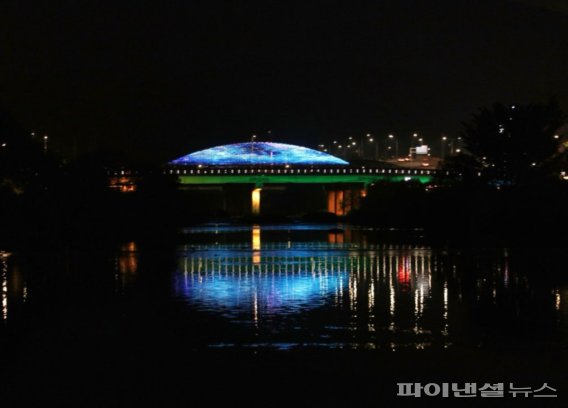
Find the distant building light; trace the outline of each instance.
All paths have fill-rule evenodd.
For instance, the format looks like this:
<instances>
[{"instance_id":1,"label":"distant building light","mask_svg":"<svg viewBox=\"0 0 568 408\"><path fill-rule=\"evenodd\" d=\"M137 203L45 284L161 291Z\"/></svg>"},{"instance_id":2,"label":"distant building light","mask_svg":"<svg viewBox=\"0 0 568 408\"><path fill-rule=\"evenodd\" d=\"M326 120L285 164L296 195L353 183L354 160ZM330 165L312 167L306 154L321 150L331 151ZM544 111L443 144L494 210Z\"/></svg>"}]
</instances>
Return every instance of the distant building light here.
<instances>
[{"instance_id":1,"label":"distant building light","mask_svg":"<svg viewBox=\"0 0 568 408\"><path fill-rule=\"evenodd\" d=\"M559 139L559 135L557 134L555 134L554 137L554 139Z\"/></svg>"}]
</instances>

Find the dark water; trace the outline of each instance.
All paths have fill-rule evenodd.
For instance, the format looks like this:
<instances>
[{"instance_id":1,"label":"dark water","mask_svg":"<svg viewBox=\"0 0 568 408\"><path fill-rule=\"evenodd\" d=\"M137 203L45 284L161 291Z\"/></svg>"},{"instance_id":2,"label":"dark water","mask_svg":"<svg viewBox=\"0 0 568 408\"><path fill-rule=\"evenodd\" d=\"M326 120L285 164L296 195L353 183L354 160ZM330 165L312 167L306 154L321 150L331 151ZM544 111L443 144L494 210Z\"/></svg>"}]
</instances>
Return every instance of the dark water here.
<instances>
[{"instance_id":1,"label":"dark water","mask_svg":"<svg viewBox=\"0 0 568 408\"><path fill-rule=\"evenodd\" d=\"M325 363L347 352L389 353L399 367L398 376L406 378L422 363L423 353L431 362L447 361L442 375L460 375L468 364L482 373L493 372L492 356L518 352L501 374L513 374L523 363L526 373L540 372L535 382L546 382L549 368L566 372L552 360L557 357L565 360L568 341L568 272L563 249L537 250L497 248L459 248L431 246L420 232L377 231L345 225L310 225L306 224L245 226L213 224L183 229L177 237L113 242L89 248L1 252L0 259L2 310L0 331L1 351L15 359L13 372L27 373L66 363L65 373L87 366L106 377L124 363L139 375L148 367L165 366L192 353L261 350L327 353L313 370L319 373L326 370ZM356 370L385 375L378 363L370 368ZM462 355L465 362L452 366L451 359ZM543 350L552 361L546 361L539 353ZM291 370L304 369L303 362Z\"/></svg>"},{"instance_id":2,"label":"dark water","mask_svg":"<svg viewBox=\"0 0 568 408\"><path fill-rule=\"evenodd\" d=\"M341 225L293 225L255 226L209 225L183 229L182 240L161 251L141 248L135 240L95 251L61 254L39 253L32 263L18 254L3 252L0 258L2 277L2 319L4 332L36 310L26 310L26 302L38 307L48 306L56 297L58 311L68 309L62 302L85 304L85 299L97 298L101 307L125 299L147 305L153 302L176 312L170 318L181 319L176 324L187 327L192 319L209 322L206 347L266 346L284 349L303 346L342 348L388 349L441 347L446 348L456 344L469 344L481 347L487 343L509 341L516 343L540 341L565 343L568 339L568 287L562 262L552 262L546 257L562 257L559 251L535 253L528 263L526 253L515 253L505 248L466 250L432 248L425 243L419 232L406 233L402 242L394 234L386 238L400 243L385 243L385 237L372 230ZM38 300L34 302L30 285L38 291ZM140 296L141 292L154 297L151 301Z\"/></svg>"}]
</instances>

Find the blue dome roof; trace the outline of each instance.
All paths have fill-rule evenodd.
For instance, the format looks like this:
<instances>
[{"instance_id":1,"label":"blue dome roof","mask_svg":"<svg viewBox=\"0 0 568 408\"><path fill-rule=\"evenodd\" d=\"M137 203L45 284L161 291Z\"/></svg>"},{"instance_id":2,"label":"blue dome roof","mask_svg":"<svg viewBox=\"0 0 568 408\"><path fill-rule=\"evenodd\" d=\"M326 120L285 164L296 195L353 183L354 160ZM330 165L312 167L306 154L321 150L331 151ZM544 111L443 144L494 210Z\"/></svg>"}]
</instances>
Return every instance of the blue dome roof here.
<instances>
[{"instance_id":1,"label":"blue dome roof","mask_svg":"<svg viewBox=\"0 0 568 408\"><path fill-rule=\"evenodd\" d=\"M179 158L170 162L170 164L177 165L201 165L234 166L267 165L283 165L287 164L298 165L348 165L349 163L341 159L326 153L308 148L299 146L280 143L264 142L250 142L246 143L239 143L219 146L195 152Z\"/></svg>"}]
</instances>

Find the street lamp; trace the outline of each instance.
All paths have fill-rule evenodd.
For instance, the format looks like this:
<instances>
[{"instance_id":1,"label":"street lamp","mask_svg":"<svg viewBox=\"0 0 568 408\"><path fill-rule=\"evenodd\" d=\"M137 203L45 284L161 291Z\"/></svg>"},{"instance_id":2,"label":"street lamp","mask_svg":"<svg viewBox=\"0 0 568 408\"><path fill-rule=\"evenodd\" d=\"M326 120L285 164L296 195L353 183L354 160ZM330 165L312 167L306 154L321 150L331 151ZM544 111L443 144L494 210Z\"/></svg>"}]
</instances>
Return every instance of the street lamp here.
<instances>
[{"instance_id":1,"label":"street lamp","mask_svg":"<svg viewBox=\"0 0 568 408\"><path fill-rule=\"evenodd\" d=\"M445 146L444 142L448 139L447 138L446 136L442 136L441 141L441 159L444 160L445 156Z\"/></svg>"},{"instance_id":2,"label":"street lamp","mask_svg":"<svg viewBox=\"0 0 568 408\"><path fill-rule=\"evenodd\" d=\"M374 160L377 161L378 161L378 151L379 147L378 138L375 142L375 139L369 132L366 136L369 143L374 144L375 149L374 154Z\"/></svg>"},{"instance_id":3,"label":"street lamp","mask_svg":"<svg viewBox=\"0 0 568 408\"><path fill-rule=\"evenodd\" d=\"M415 149L417 145L418 139L418 133L414 132L411 136L409 146L409 152L408 156L411 157L412 155L412 151L413 147Z\"/></svg>"},{"instance_id":4,"label":"street lamp","mask_svg":"<svg viewBox=\"0 0 568 408\"><path fill-rule=\"evenodd\" d=\"M393 135L394 134L390 134L389 133L388 138L394 141L395 143L395 157L398 158L399 153L398 142L398 138Z\"/></svg>"}]
</instances>

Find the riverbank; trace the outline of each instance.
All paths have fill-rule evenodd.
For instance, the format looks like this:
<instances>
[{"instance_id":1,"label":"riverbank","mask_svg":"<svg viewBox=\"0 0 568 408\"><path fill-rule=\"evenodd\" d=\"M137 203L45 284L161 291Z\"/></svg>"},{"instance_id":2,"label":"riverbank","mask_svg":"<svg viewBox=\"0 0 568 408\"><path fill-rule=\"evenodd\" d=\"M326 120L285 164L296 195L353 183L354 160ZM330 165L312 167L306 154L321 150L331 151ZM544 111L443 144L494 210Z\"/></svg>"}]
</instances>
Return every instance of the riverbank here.
<instances>
[{"instance_id":1,"label":"riverbank","mask_svg":"<svg viewBox=\"0 0 568 408\"><path fill-rule=\"evenodd\" d=\"M117 237L121 238L162 235L171 236L179 227L207 222L256 224L300 222L330 223L343 222L370 227L384 231L421 232L440 245L534 247L563 247L568 244L568 235L562 233L568 226L568 218L563 214L568 206L568 185L564 183L551 183L544 185L499 189L484 187L469 188L461 187L442 187L426 190L420 185L390 184L371 187L360 209L342 217L327 213L240 215L233 215L216 210L200 201L199 194L183 192L172 188L160 190L145 190L139 193L124 194L103 190L85 190L65 193L44 193L3 196L0 202L0 227L3 232L0 245L8 246L46 242L57 243L93 242L103 241Z\"/></svg>"}]
</instances>

